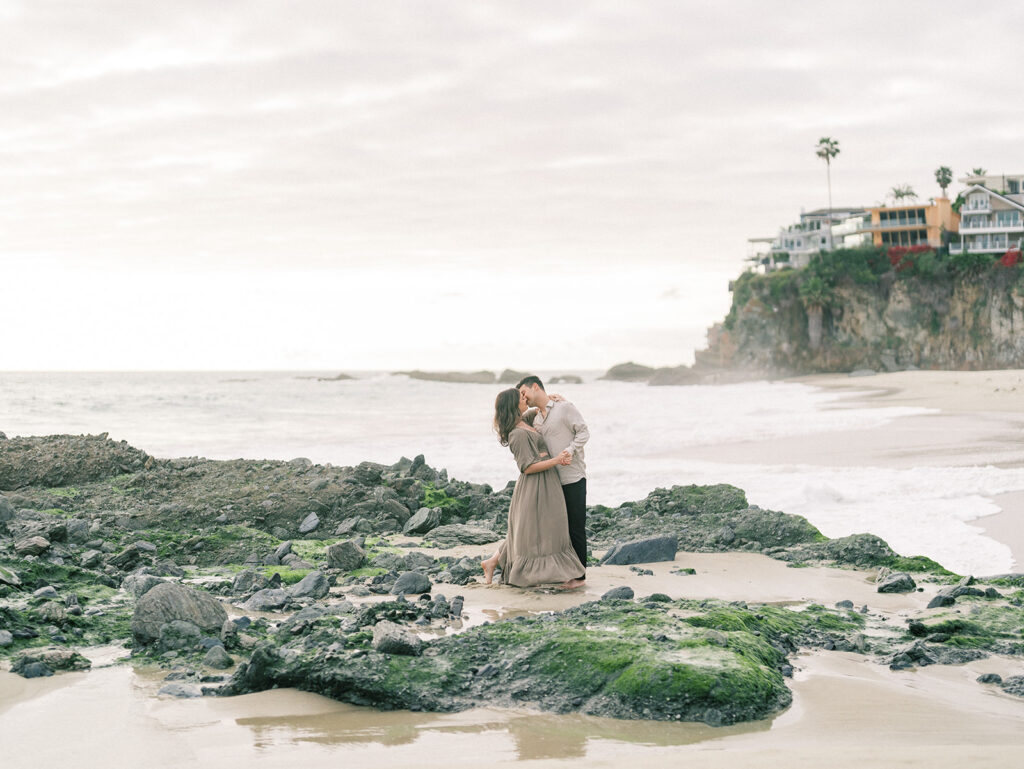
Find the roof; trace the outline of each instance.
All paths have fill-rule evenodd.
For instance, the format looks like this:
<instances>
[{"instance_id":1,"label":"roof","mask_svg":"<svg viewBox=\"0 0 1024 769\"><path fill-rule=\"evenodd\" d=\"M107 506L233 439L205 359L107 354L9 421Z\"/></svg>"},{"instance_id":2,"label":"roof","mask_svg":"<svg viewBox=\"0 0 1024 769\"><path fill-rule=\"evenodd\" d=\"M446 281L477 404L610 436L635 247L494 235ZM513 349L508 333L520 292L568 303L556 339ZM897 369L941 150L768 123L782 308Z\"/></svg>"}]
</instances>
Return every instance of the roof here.
<instances>
[{"instance_id":1,"label":"roof","mask_svg":"<svg viewBox=\"0 0 1024 769\"><path fill-rule=\"evenodd\" d=\"M988 188L982 185L972 185L959 193L964 196L972 192L979 191L985 192L1018 209L1024 211L1024 205L1020 202Z\"/></svg>"}]
</instances>

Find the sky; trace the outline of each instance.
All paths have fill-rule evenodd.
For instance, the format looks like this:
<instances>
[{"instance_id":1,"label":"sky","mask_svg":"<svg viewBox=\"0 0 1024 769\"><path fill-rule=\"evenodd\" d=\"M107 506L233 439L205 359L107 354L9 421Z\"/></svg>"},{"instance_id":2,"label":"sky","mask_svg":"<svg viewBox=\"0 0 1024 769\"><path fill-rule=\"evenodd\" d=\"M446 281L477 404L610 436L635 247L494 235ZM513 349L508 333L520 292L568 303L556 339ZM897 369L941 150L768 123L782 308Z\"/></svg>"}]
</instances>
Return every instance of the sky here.
<instances>
[{"instance_id":1,"label":"sky","mask_svg":"<svg viewBox=\"0 0 1024 769\"><path fill-rule=\"evenodd\" d=\"M1024 3L770 1L582 2L207 0L91 0L87 3L0 0L0 370L176 370L603 369L627 359L656 366L686 364L730 306L729 282L744 269L751 237L767 236L828 201L825 167L814 151L820 136L837 138L841 150L831 169L835 206L873 205L896 184L910 184L922 199L939 194L933 170L946 164L958 178L978 165L994 173L1022 172L1023 87L1017 81Z\"/></svg>"}]
</instances>

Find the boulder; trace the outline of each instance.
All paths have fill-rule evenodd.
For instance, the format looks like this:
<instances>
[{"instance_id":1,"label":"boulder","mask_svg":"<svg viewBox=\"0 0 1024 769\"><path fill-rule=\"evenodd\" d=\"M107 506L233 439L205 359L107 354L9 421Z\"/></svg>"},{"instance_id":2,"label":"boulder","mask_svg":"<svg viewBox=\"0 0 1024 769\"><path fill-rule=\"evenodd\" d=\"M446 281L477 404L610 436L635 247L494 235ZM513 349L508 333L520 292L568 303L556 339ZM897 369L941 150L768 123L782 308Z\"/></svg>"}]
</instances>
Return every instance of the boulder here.
<instances>
[{"instance_id":1,"label":"boulder","mask_svg":"<svg viewBox=\"0 0 1024 769\"><path fill-rule=\"evenodd\" d=\"M628 586L619 586L609 590L601 596L601 601L612 600L632 600L634 597L634 590Z\"/></svg>"},{"instance_id":2,"label":"boulder","mask_svg":"<svg viewBox=\"0 0 1024 769\"><path fill-rule=\"evenodd\" d=\"M0 523L5 523L14 519L16 514L15 508L5 496L0 495Z\"/></svg>"},{"instance_id":3,"label":"boulder","mask_svg":"<svg viewBox=\"0 0 1024 769\"><path fill-rule=\"evenodd\" d=\"M351 540L347 540L328 547L326 553L328 566L343 571L350 571L362 567L366 560L365 551L357 544Z\"/></svg>"},{"instance_id":4,"label":"boulder","mask_svg":"<svg viewBox=\"0 0 1024 769\"><path fill-rule=\"evenodd\" d=\"M432 508L422 507L406 522L402 530L404 534L411 535L420 535L425 534L440 525L441 517L441 509L437 507Z\"/></svg>"},{"instance_id":5,"label":"boulder","mask_svg":"<svg viewBox=\"0 0 1024 769\"><path fill-rule=\"evenodd\" d=\"M917 585L911 576L905 572L895 572L883 578L877 585L877 592L882 593L906 593L916 590Z\"/></svg>"},{"instance_id":6,"label":"boulder","mask_svg":"<svg viewBox=\"0 0 1024 769\"><path fill-rule=\"evenodd\" d=\"M9 646L13 644L14 639L12 633L7 630L0 630L0 648L4 648Z\"/></svg>"},{"instance_id":7,"label":"boulder","mask_svg":"<svg viewBox=\"0 0 1024 769\"><path fill-rule=\"evenodd\" d=\"M293 597L298 598L307 597L317 599L322 598L329 593L330 587L326 578L319 571L314 571L307 575L299 582L287 590Z\"/></svg>"},{"instance_id":8,"label":"boulder","mask_svg":"<svg viewBox=\"0 0 1024 769\"><path fill-rule=\"evenodd\" d=\"M263 589L267 587L268 581L264 575L253 570L247 569L237 574L232 584L231 590L234 595L242 595L247 594L255 590Z\"/></svg>"},{"instance_id":9,"label":"boulder","mask_svg":"<svg viewBox=\"0 0 1024 769\"><path fill-rule=\"evenodd\" d=\"M674 536L662 536L617 544L606 552L600 563L604 565L621 565L673 561L678 549L678 539Z\"/></svg>"},{"instance_id":10,"label":"boulder","mask_svg":"<svg viewBox=\"0 0 1024 769\"><path fill-rule=\"evenodd\" d=\"M46 539L40 536L34 536L21 539L15 543L15 552L20 556L39 555L50 548L50 542Z\"/></svg>"},{"instance_id":11,"label":"boulder","mask_svg":"<svg viewBox=\"0 0 1024 769\"><path fill-rule=\"evenodd\" d=\"M161 625L157 645L162 651L179 650L190 650L198 647L202 635L200 630L194 623L183 620L172 620Z\"/></svg>"},{"instance_id":12,"label":"boulder","mask_svg":"<svg viewBox=\"0 0 1024 769\"><path fill-rule=\"evenodd\" d=\"M81 554L80 561L81 568L95 568L101 564L103 558L103 554L100 550L90 549Z\"/></svg>"},{"instance_id":13,"label":"boulder","mask_svg":"<svg viewBox=\"0 0 1024 769\"><path fill-rule=\"evenodd\" d=\"M435 528L430 533L430 540L439 547L452 547L460 545L480 545L492 543L501 538L493 529L465 524L450 524Z\"/></svg>"},{"instance_id":14,"label":"boulder","mask_svg":"<svg viewBox=\"0 0 1024 769\"><path fill-rule=\"evenodd\" d=\"M27 678L52 675L52 671L77 671L86 670L91 667L91 662L79 653L70 649L59 648L34 649L25 653L12 663L11 671Z\"/></svg>"},{"instance_id":15,"label":"boulder","mask_svg":"<svg viewBox=\"0 0 1024 769\"><path fill-rule=\"evenodd\" d=\"M20 587L22 583L17 573L6 567L0 565L0 584L5 584L14 587Z\"/></svg>"},{"instance_id":16,"label":"boulder","mask_svg":"<svg viewBox=\"0 0 1024 769\"><path fill-rule=\"evenodd\" d=\"M126 577L121 584L121 588L137 599L159 584L165 583L163 579L149 574L133 574Z\"/></svg>"},{"instance_id":17,"label":"boulder","mask_svg":"<svg viewBox=\"0 0 1024 769\"><path fill-rule=\"evenodd\" d=\"M283 542L275 549L274 555L278 560L279 563L284 557L292 552L292 544L291 539L287 541Z\"/></svg>"},{"instance_id":18,"label":"boulder","mask_svg":"<svg viewBox=\"0 0 1024 769\"><path fill-rule=\"evenodd\" d=\"M421 653L422 643L420 638L406 628L396 623L387 620L383 620L375 625L373 630L372 647L379 653L409 656L417 656Z\"/></svg>"},{"instance_id":19,"label":"boulder","mask_svg":"<svg viewBox=\"0 0 1024 769\"><path fill-rule=\"evenodd\" d=\"M411 571L401 573L389 592L393 595L419 594L431 592L432 587L431 581L426 575L419 572Z\"/></svg>"},{"instance_id":20,"label":"boulder","mask_svg":"<svg viewBox=\"0 0 1024 769\"><path fill-rule=\"evenodd\" d=\"M602 380L625 381L647 381L654 375L656 370L654 368L630 362L621 364L618 364L610 368L603 376L598 378Z\"/></svg>"},{"instance_id":21,"label":"boulder","mask_svg":"<svg viewBox=\"0 0 1024 769\"><path fill-rule=\"evenodd\" d=\"M160 638L160 630L163 625L176 620L190 622L204 632L217 634L227 618L226 610L218 601L206 594L180 584L165 583L154 586L138 599L131 621L132 633L136 640L146 645Z\"/></svg>"},{"instance_id":22,"label":"boulder","mask_svg":"<svg viewBox=\"0 0 1024 769\"><path fill-rule=\"evenodd\" d=\"M299 525L299 533L306 534L312 532L320 525L320 519L316 512L310 512Z\"/></svg>"},{"instance_id":23,"label":"boulder","mask_svg":"<svg viewBox=\"0 0 1024 769\"><path fill-rule=\"evenodd\" d=\"M47 599L55 599L59 597L57 590L52 585L47 585L38 589L33 592L33 597Z\"/></svg>"},{"instance_id":24,"label":"boulder","mask_svg":"<svg viewBox=\"0 0 1024 769\"><path fill-rule=\"evenodd\" d=\"M271 611L282 608L289 604L292 600L292 596L287 590L278 588L267 588L257 592L244 603L243 602L242 607L250 611Z\"/></svg>"},{"instance_id":25,"label":"boulder","mask_svg":"<svg viewBox=\"0 0 1024 769\"><path fill-rule=\"evenodd\" d=\"M226 669L230 667L234 664L233 658L228 655L223 645L219 644L211 647L204 657L203 661L203 665L216 669Z\"/></svg>"},{"instance_id":26,"label":"boulder","mask_svg":"<svg viewBox=\"0 0 1024 769\"><path fill-rule=\"evenodd\" d=\"M158 695L168 696L178 698L197 698L202 696L202 690L196 685L177 682L173 682L164 686L158 691Z\"/></svg>"}]
</instances>

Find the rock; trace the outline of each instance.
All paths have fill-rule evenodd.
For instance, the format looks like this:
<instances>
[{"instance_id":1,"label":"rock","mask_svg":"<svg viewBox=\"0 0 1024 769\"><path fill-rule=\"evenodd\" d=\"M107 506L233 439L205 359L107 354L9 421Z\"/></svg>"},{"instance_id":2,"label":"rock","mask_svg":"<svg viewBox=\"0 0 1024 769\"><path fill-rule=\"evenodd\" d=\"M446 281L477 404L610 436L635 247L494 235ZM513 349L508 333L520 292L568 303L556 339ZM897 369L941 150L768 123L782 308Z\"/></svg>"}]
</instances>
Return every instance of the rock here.
<instances>
[{"instance_id":1,"label":"rock","mask_svg":"<svg viewBox=\"0 0 1024 769\"><path fill-rule=\"evenodd\" d=\"M278 559L279 563L284 557L292 552L292 540L284 541L275 549L274 556Z\"/></svg>"},{"instance_id":2,"label":"rock","mask_svg":"<svg viewBox=\"0 0 1024 769\"><path fill-rule=\"evenodd\" d=\"M80 561L81 568L94 568L101 564L103 558L103 554L100 550L90 549L81 554Z\"/></svg>"},{"instance_id":3,"label":"rock","mask_svg":"<svg viewBox=\"0 0 1024 769\"><path fill-rule=\"evenodd\" d=\"M566 375L554 376L549 380L549 384L583 384L584 380L579 375Z\"/></svg>"},{"instance_id":4,"label":"rock","mask_svg":"<svg viewBox=\"0 0 1024 769\"><path fill-rule=\"evenodd\" d=\"M634 597L634 590L628 586L620 586L611 589L601 596L601 601L612 600L632 600Z\"/></svg>"},{"instance_id":5,"label":"rock","mask_svg":"<svg viewBox=\"0 0 1024 769\"><path fill-rule=\"evenodd\" d=\"M383 654L391 654L407 656L419 656L423 642L416 635L402 626L387 620L382 620L375 625L373 629L372 647L377 651Z\"/></svg>"},{"instance_id":6,"label":"rock","mask_svg":"<svg viewBox=\"0 0 1024 769\"><path fill-rule=\"evenodd\" d=\"M852 610L854 607L854 603L850 600L841 600L835 604L835 608L842 609Z\"/></svg>"},{"instance_id":7,"label":"rock","mask_svg":"<svg viewBox=\"0 0 1024 769\"><path fill-rule=\"evenodd\" d=\"M418 535L425 534L440 525L441 517L441 509L437 507L432 508L422 507L405 523L402 530L405 535Z\"/></svg>"},{"instance_id":8,"label":"rock","mask_svg":"<svg viewBox=\"0 0 1024 769\"><path fill-rule=\"evenodd\" d=\"M393 595L419 594L431 592L432 584L429 578L420 572L410 571L400 574L389 592Z\"/></svg>"},{"instance_id":9,"label":"rock","mask_svg":"<svg viewBox=\"0 0 1024 769\"><path fill-rule=\"evenodd\" d=\"M464 605L464 596L455 596L450 605L450 612L453 617L457 618L461 617Z\"/></svg>"},{"instance_id":10,"label":"rock","mask_svg":"<svg viewBox=\"0 0 1024 769\"><path fill-rule=\"evenodd\" d=\"M944 594L940 593L933 597L927 605L928 609L952 606L956 603L956 599L951 595Z\"/></svg>"},{"instance_id":11,"label":"rock","mask_svg":"<svg viewBox=\"0 0 1024 769\"><path fill-rule=\"evenodd\" d=\"M79 653L70 649L62 648L34 649L25 653L12 663L11 671L27 678L52 675L54 671L77 671L86 670L91 667L91 662Z\"/></svg>"},{"instance_id":12,"label":"rock","mask_svg":"<svg viewBox=\"0 0 1024 769\"><path fill-rule=\"evenodd\" d=\"M984 684L1002 684L1003 680L1000 675L993 673L978 675L977 682Z\"/></svg>"},{"instance_id":13,"label":"rock","mask_svg":"<svg viewBox=\"0 0 1024 769\"><path fill-rule=\"evenodd\" d=\"M14 639L12 633L7 630L0 630L0 648L4 648L9 646L13 644Z\"/></svg>"},{"instance_id":14,"label":"rock","mask_svg":"<svg viewBox=\"0 0 1024 769\"><path fill-rule=\"evenodd\" d=\"M53 586L48 585L33 591L33 597L48 599L55 599L59 597L57 591Z\"/></svg>"},{"instance_id":15,"label":"rock","mask_svg":"<svg viewBox=\"0 0 1024 769\"><path fill-rule=\"evenodd\" d=\"M132 544L127 547L117 554L111 557L107 563L121 570L129 570L133 568L138 564L142 557L142 552L136 545Z\"/></svg>"},{"instance_id":16,"label":"rock","mask_svg":"<svg viewBox=\"0 0 1024 769\"><path fill-rule=\"evenodd\" d=\"M136 640L146 645L160 638L160 629L164 624L177 620L189 621L201 630L211 634L218 633L227 617L226 611L220 603L211 597L194 589L176 583L165 583L154 586L138 599L131 621L132 633Z\"/></svg>"},{"instance_id":17,"label":"rock","mask_svg":"<svg viewBox=\"0 0 1024 769\"><path fill-rule=\"evenodd\" d=\"M253 591L266 588L268 584L267 578L262 574L250 569L238 573L233 581L231 588L232 595L242 595L247 594Z\"/></svg>"},{"instance_id":18,"label":"rock","mask_svg":"<svg viewBox=\"0 0 1024 769\"><path fill-rule=\"evenodd\" d=\"M89 521L81 519L73 519L67 522L66 531L67 529L67 540L72 543L77 544L83 544L90 539L90 528L91 524Z\"/></svg>"},{"instance_id":19,"label":"rock","mask_svg":"<svg viewBox=\"0 0 1024 769\"><path fill-rule=\"evenodd\" d=\"M34 536L20 540L15 543L15 552L20 556L35 555L39 555L49 549L51 544L48 540L40 536Z\"/></svg>"},{"instance_id":20,"label":"rock","mask_svg":"<svg viewBox=\"0 0 1024 769\"><path fill-rule=\"evenodd\" d=\"M158 692L158 695L180 698L197 698L202 696L202 692L201 688L195 685L178 682L174 682L164 685Z\"/></svg>"},{"instance_id":21,"label":"rock","mask_svg":"<svg viewBox=\"0 0 1024 769\"><path fill-rule=\"evenodd\" d=\"M492 543L501 538L493 529L464 524L450 524L435 528L430 533L430 539L437 547L452 547L460 545L480 545Z\"/></svg>"},{"instance_id":22,"label":"rock","mask_svg":"<svg viewBox=\"0 0 1024 769\"><path fill-rule=\"evenodd\" d=\"M12 665L12 672L20 675L25 678L49 677L53 675L53 671L42 662L32 661L16 667Z\"/></svg>"},{"instance_id":23,"label":"rock","mask_svg":"<svg viewBox=\"0 0 1024 769\"><path fill-rule=\"evenodd\" d=\"M887 575L876 587L878 593L906 593L916 590L917 585L910 575L905 572L897 572Z\"/></svg>"},{"instance_id":24,"label":"rock","mask_svg":"<svg viewBox=\"0 0 1024 769\"><path fill-rule=\"evenodd\" d=\"M14 507L6 497L0 494L0 523L5 523L14 519L16 515L16 511Z\"/></svg>"},{"instance_id":25,"label":"rock","mask_svg":"<svg viewBox=\"0 0 1024 769\"><path fill-rule=\"evenodd\" d=\"M922 641L918 641L898 651L890 662L890 669L899 670L914 667L920 667L935 664L936 660L929 651Z\"/></svg>"},{"instance_id":26,"label":"rock","mask_svg":"<svg viewBox=\"0 0 1024 769\"><path fill-rule=\"evenodd\" d=\"M299 533L306 534L312 532L320 525L320 519L316 512L310 512L299 525Z\"/></svg>"},{"instance_id":27,"label":"rock","mask_svg":"<svg viewBox=\"0 0 1024 769\"><path fill-rule=\"evenodd\" d=\"M298 598L307 597L317 599L322 598L328 594L330 590L330 586L325 576L316 570L307 575L299 582L287 590L293 597Z\"/></svg>"},{"instance_id":28,"label":"rock","mask_svg":"<svg viewBox=\"0 0 1024 769\"><path fill-rule=\"evenodd\" d=\"M149 574L132 574L125 577L121 584L121 588L137 599L142 596L157 585L165 582L163 579Z\"/></svg>"},{"instance_id":29,"label":"rock","mask_svg":"<svg viewBox=\"0 0 1024 769\"><path fill-rule=\"evenodd\" d=\"M287 590L278 588L267 588L257 592L242 604L242 608L251 611L271 611L285 607L291 602L292 597Z\"/></svg>"},{"instance_id":30,"label":"rock","mask_svg":"<svg viewBox=\"0 0 1024 769\"><path fill-rule=\"evenodd\" d=\"M625 381L631 382L640 381L648 381L654 374L656 369L631 362L614 365L603 375L598 378L602 380Z\"/></svg>"},{"instance_id":31,"label":"rock","mask_svg":"<svg viewBox=\"0 0 1024 769\"><path fill-rule=\"evenodd\" d=\"M200 630L194 623L183 620L172 620L161 625L157 645L162 651L179 650L190 650L198 647L201 636Z\"/></svg>"},{"instance_id":32,"label":"rock","mask_svg":"<svg viewBox=\"0 0 1024 769\"><path fill-rule=\"evenodd\" d=\"M13 587L20 587L22 583L17 573L6 567L0 565L0 584L4 584Z\"/></svg>"},{"instance_id":33,"label":"rock","mask_svg":"<svg viewBox=\"0 0 1024 769\"><path fill-rule=\"evenodd\" d=\"M678 539L674 536L662 536L617 544L607 551L599 563L603 565L621 565L673 561L678 549Z\"/></svg>"},{"instance_id":34,"label":"rock","mask_svg":"<svg viewBox=\"0 0 1024 769\"><path fill-rule=\"evenodd\" d=\"M228 655L224 647L220 644L211 647L204 657L203 661L203 665L216 669L226 669L230 667L234 664L233 658Z\"/></svg>"},{"instance_id":35,"label":"rock","mask_svg":"<svg viewBox=\"0 0 1024 769\"><path fill-rule=\"evenodd\" d=\"M350 572L365 565L366 557L365 551L351 539L328 546L326 553L328 567Z\"/></svg>"},{"instance_id":36,"label":"rock","mask_svg":"<svg viewBox=\"0 0 1024 769\"><path fill-rule=\"evenodd\" d=\"M494 384L496 380L495 374L490 371L466 372L427 372L416 370L412 371L400 371L395 373L405 375L412 379L453 383Z\"/></svg>"},{"instance_id":37,"label":"rock","mask_svg":"<svg viewBox=\"0 0 1024 769\"><path fill-rule=\"evenodd\" d=\"M1020 697L1024 697L1024 676L1014 676L1004 680L1001 685L1002 690L1009 694Z\"/></svg>"}]
</instances>

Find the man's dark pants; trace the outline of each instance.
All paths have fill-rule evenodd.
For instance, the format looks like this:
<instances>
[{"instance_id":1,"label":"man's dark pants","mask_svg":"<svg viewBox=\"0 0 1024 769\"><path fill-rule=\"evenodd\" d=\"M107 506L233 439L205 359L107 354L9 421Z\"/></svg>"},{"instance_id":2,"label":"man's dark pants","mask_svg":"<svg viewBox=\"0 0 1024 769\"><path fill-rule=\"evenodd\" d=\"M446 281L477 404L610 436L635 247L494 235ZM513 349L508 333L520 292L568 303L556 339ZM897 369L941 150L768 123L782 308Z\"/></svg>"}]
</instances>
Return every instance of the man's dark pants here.
<instances>
[{"instance_id":1,"label":"man's dark pants","mask_svg":"<svg viewBox=\"0 0 1024 769\"><path fill-rule=\"evenodd\" d=\"M573 548L585 569L587 560L586 523L586 477L576 482L562 486L567 509L570 539Z\"/></svg>"}]
</instances>

